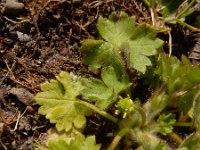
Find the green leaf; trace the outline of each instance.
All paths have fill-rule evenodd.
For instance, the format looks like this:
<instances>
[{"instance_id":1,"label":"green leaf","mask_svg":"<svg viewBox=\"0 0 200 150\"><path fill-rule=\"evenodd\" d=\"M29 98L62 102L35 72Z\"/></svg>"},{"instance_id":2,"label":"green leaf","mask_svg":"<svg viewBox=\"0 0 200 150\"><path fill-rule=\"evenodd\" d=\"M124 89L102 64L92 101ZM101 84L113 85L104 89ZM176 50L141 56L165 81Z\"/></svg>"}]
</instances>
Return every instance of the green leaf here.
<instances>
[{"instance_id":1,"label":"green leaf","mask_svg":"<svg viewBox=\"0 0 200 150\"><path fill-rule=\"evenodd\" d=\"M197 92L197 90L192 90L190 91L181 97L181 100L179 106L179 111L185 114L188 113L188 112L191 108L193 104L195 96Z\"/></svg>"},{"instance_id":2,"label":"green leaf","mask_svg":"<svg viewBox=\"0 0 200 150\"><path fill-rule=\"evenodd\" d=\"M51 150L98 150L100 149L100 145L96 145L95 136L90 136L86 138L82 135L82 136L80 135L78 136L74 139L69 142L68 142L65 140L69 137L62 135L64 136L58 136L57 138L53 139L51 139L48 143L48 149Z\"/></svg>"},{"instance_id":3,"label":"green leaf","mask_svg":"<svg viewBox=\"0 0 200 150\"><path fill-rule=\"evenodd\" d=\"M75 140L71 142L68 146L67 148L66 146L66 150L100 150L100 145L96 145L95 136L90 136L86 138L82 137L79 137Z\"/></svg>"},{"instance_id":4,"label":"green leaf","mask_svg":"<svg viewBox=\"0 0 200 150\"><path fill-rule=\"evenodd\" d=\"M157 121L159 125L160 129L160 133L164 135L166 135L172 132L173 128L173 124L176 122L175 115L170 113L171 114L164 115L160 115Z\"/></svg>"},{"instance_id":5,"label":"green leaf","mask_svg":"<svg viewBox=\"0 0 200 150\"><path fill-rule=\"evenodd\" d=\"M115 14L110 15L108 19L100 17L98 21L98 30L100 34L105 41L104 44L102 40L88 40L84 41L82 46L80 50L83 56L83 63L89 65L89 67L98 68L102 66L113 66L116 71L120 69L122 71L118 71L121 76L125 70L124 68L125 64L130 68L134 68L140 72L145 73L146 67L151 65L151 62L147 56L151 56L157 54L157 49L161 47L163 43L161 40L156 38L156 30L149 28L144 25L136 27L135 18L133 17L127 17L129 16L122 11L118 16Z\"/></svg>"},{"instance_id":6,"label":"green leaf","mask_svg":"<svg viewBox=\"0 0 200 150\"><path fill-rule=\"evenodd\" d=\"M147 66L151 66L151 62L149 58L147 56L157 55L157 49L160 48L163 43L164 42L156 38L156 32L154 29L148 28L144 25L140 25L135 31L129 42L129 45L130 49L125 49L128 51L124 53L126 54L129 61L129 67L134 68L139 71L143 73L145 73L146 69Z\"/></svg>"},{"instance_id":7,"label":"green leaf","mask_svg":"<svg viewBox=\"0 0 200 150\"><path fill-rule=\"evenodd\" d=\"M186 64L181 63L177 58L173 57L169 57L165 55L162 55L158 63L158 66L156 72L160 78L163 83L167 85L168 91L168 92L170 95L178 91L184 91L196 86L200 83L200 78L199 73L200 75L200 70L197 66L193 66Z\"/></svg>"},{"instance_id":8,"label":"green leaf","mask_svg":"<svg viewBox=\"0 0 200 150\"><path fill-rule=\"evenodd\" d=\"M81 54L82 52L83 58L83 63L89 66L89 69L92 70L99 68L103 66L113 66L118 73L119 75L123 74L124 69L124 65L119 53L116 52L111 44L107 42L105 42L101 40L85 40L82 42L82 46L80 49Z\"/></svg>"},{"instance_id":9,"label":"green leaf","mask_svg":"<svg viewBox=\"0 0 200 150\"><path fill-rule=\"evenodd\" d=\"M94 79L94 78L90 80L88 79L83 80L83 89L81 92L84 98L90 100L96 101L96 105L101 108L107 108L117 97L120 92L124 90L128 87L130 86L129 80L127 76L122 76L119 80L116 73L113 67L107 67L102 70L101 79L103 80L98 79Z\"/></svg>"},{"instance_id":10,"label":"green leaf","mask_svg":"<svg viewBox=\"0 0 200 150\"><path fill-rule=\"evenodd\" d=\"M71 73L64 72L62 71L57 77L56 75L56 80L50 80L50 82L47 82L41 85L41 88L42 92L39 92L35 97L37 103L41 105L42 105L39 109L39 113L46 116L50 121L52 123L56 123L56 127L59 132L64 130L67 132L71 130L73 128L80 130L84 129L84 128L86 124L86 120L85 116L90 114L89 113L89 109L78 103L78 101L77 96L80 95L80 91L82 88L80 81L76 79L77 77Z\"/></svg>"},{"instance_id":11,"label":"green leaf","mask_svg":"<svg viewBox=\"0 0 200 150\"><path fill-rule=\"evenodd\" d=\"M126 43L126 42L130 40L130 39L134 33L135 21L135 17L133 17L133 16L129 18L127 14L123 12L121 12L118 17L115 13L114 15L114 13L109 16L109 19L104 18L100 17L98 21L98 30L103 39L112 44L115 50L119 50L124 42Z\"/></svg>"}]
</instances>

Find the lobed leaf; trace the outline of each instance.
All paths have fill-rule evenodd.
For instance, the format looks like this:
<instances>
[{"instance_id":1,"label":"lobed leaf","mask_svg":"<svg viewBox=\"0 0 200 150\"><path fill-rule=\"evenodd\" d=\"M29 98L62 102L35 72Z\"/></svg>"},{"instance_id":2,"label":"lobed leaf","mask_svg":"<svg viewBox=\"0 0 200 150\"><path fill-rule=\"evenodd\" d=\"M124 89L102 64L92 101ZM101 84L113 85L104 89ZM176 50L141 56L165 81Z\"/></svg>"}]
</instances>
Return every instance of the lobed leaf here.
<instances>
[{"instance_id":1,"label":"lobed leaf","mask_svg":"<svg viewBox=\"0 0 200 150\"><path fill-rule=\"evenodd\" d=\"M77 97L80 93L81 88L82 90L82 86L79 80L76 80L76 76L74 76L71 72L71 74L62 71L57 77L56 75L56 80L50 80L50 82L47 82L41 85L41 88L42 92L39 92L35 97L37 103L41 105L39 109L39 113L46 116L50 121L51 123L55 123L56 127L59 132L64 130L67 132L71 130L73 128L80 130L84 129L84 128L86 124L86 120L85 116L89 114L89 109L80 104L79 105Z\"/></svg>"},{"instance_id":2,"label":"lobed leaf","mask_svg":"<svg viewBox=\"0 0 200 150\"><path fill-rule=\"evenodd\" d=\"M69 142L68 142L64 139L68 139L68 137L64 135L61 136L61 135L54 139L51 139L48 143L48 150L98 150L100 149L100 145L96 145L95 137L93 136L88 136L86 139L83 135L81 136L82 135L77 136L74 140L72 140Z\"/></svg>"},{"instance_id":3,"label":"lobed leaf","mask_svg":"<svg viewBox=\"0 0 200 150\"><path fill-rule=\"evenodd\" d=\"M94 79L94 78L90 80L88 79L84 79L82 83L83 83L83 87L84 87L81 93L85 99L96 101L96 105L103 109L108 107L117 97L120 92L124 90L128 87L130 86L129 80L127 76L123 76L119 79L113 67L107 67L102 70L101 79Z\"/></svg>"},{"instance_id":4,"label":"lobed leaf","mask_svg":"<svg viewBox=\"0 0 200 150\"><path fill-rule=\"evenodd\" d=\"M103 66L110 66L110 65L114 67L116 72L118 72L119 75L123 74L124 70L124 64L118 52L116 52L112 45L110 43L102 41L103 40L84 40L80 49L81 54L82 52L83 58L83 63L89 66L89 69L92 70L99 68Z\"/></svg>"},{"instance_id":5,"label":"lobed leaf","mask_svg":"<svg viewBox=\"0 0 200 150\"><path fill-rule=\"evenodd\" d=\"M133 68L145 74L146 67L151 65L151 62L147 56L151 56L157 54L157 49L161 47L163 43L160 39L156 38L156 30L149 28L144 25L136 27L135 18L133 17L129 17L126 13L122 12L118 16L115 14L110 15L108 19L100 17L98 21L98 30L100 34L105 41L99 40L87 40L83 42L83 45L80 50L83 55L83 63L89 65L89 67L98 68L105 65L107 66L111 65L117 70L124 70L125 63L128 67ZM119 71L120 74L123 74L123 71Z\"/></svg>"},{"instance_id":6,"label":"lobed leaf","mask_svg":"<svg viewBox=\"0 0 200 150\"><path fill-rule=\"evenodd\" d=\"M114 13L109 16L109 19L103 18L104 17L99 17L98 24L98 30L103 39L110 43L112 45L115 50L120 50L121 47L123 43L129 41L132 36L134 33L135 21L135 17L129 17L126 13L122 12L118 15L120 16L116 16Z\"/></svg>"},{"instance_id":7,"label":"lobed leaf","mask_svg":"<svg viewBox=\"0 0 200 150\"><path fill-rule=\"evenodd\" d=\"M145 73L146 69L147 66L151 66L151 62L149 58L147 56L157 55L157 49L160 48L163 43L163 41L159 39L156 38L156 32L154 29L148 28L144 25L140 25L135 31L129 42L129 45L130 49L128 49L128 54L126 51L125 53L129 59L129 67L134 68L139 71L143 73Z\"/></svg>"}]
</instances>

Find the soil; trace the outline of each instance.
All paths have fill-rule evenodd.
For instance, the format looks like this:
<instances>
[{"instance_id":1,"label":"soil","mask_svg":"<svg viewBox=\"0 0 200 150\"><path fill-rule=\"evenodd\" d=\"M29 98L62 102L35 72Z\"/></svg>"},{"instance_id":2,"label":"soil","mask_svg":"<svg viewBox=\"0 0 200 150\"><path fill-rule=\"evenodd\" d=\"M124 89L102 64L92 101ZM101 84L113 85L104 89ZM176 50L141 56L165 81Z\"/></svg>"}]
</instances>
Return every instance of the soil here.
<instances>
[{"instance_id":1,"label":"soil","mask_svg":"<svg viewBox=\"0 0 200 150\"><path fill-rule=\"evenodd\" d=\"M34 150L34 141L44 141L51 126L46 119L38 114L38 105L35 105L34 96L39 90L40 84L54 77L62 70L74 73L80 75L90 75L87 69L87 67L81 64L81 57L78 51L82 40L90 38L98 38L99 36L97 32L96 25L97 20L100 15L106 17L111 13L114 12L124 11L130 15L135 15L138 23L146 22L151 20L149 12L141 2L136 2L136 0L121 0L113 1L109 0L103 1L95 1L87 0L83 1L79 0L41 0L37 1L33 0L25 0L18 2L14 1L18 4L22 3L23 6L20 4L20 8L5 8L6 1L0 0L0 87L0 150ZM91 124L92 130L99 130L98 124L96 126ZM93 116L96 120L100 122L98 117ZM161 37L166 38L162 34ZM187 53L183 49L183 53ZM175 29L177 33L179 30Z\"/></svg>"}]
</instances>

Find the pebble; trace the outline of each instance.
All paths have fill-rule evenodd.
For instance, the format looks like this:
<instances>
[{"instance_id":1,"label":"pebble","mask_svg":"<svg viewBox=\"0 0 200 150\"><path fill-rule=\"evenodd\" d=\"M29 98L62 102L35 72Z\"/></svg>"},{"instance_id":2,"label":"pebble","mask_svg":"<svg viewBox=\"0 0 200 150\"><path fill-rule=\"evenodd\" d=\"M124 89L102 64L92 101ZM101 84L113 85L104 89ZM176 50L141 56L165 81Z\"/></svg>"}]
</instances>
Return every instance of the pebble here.
<instances>
[{"instance_id":1,"label":"pebble","mask_svg":"<svg viewBox=\"0 0 200 150\"><path fill-rule=\"evenodd\" d=\"M19 2L16 0L6 0L6 2L3 9L3 13L5 13L9 15L18 15L24 11L25 9L25 7L23 3Z\"/></svg>"}]
</instances>

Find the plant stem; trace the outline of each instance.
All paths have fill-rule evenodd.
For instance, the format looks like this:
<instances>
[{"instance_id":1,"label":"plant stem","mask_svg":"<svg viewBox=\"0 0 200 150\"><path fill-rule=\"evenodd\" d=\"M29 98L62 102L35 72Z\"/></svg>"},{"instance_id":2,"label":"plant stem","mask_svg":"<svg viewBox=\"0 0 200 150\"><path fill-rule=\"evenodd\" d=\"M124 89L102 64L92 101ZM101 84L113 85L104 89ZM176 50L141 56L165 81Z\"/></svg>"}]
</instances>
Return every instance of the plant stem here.
<instances>
[{"instance_id":1,"label":"plant stem","mask_svg":"<svg viewBox=\"0 0 200 150\"><path fill-rule=\"evenodd\" d=\"M169 134L170 137L180 145L183 141L176 133L173 132Z\"/></svg>"},{"instance_id":2,"label":"plant stem","mask_svg":"<svg viewBox=\"0 0 200 150\"><path fill-rule=\"evenodd\" d=\"M188 6L184 8L186 9L184 9L178 14L176 18L178 19L182 18L182 17L192 6L196 1L197 0L193 0L187 5Z\"/></svg>"},{"instance_id":3,"label":"plant stem","mask_svg":"<svg viewBox=\"0 0 200 150\"><path fill-rule=\"evenodd\" d=\"M119 142L122 138L124 136L129 132L129 129L127 128L123 128L123 129L119 131L119 132L114 138L112 142L109 146L107 150L115 150L116 146L120 143Z\"/></svg>"},{"instance_id":4,"label":"plant stem","mask_svg":"<svg viewBox=\"0 0 200 150\"><path fill-rule=\"evenodd\" d=\"M113 123L117 123L118 121L119 120L115 117L114 117L108 113L102 110L101 110L97 107L87 102L83 101L78 101L76 102L82 104L91 109L102 116L113 122Z\"/></svg>"},{"instance_id":5,"label":"plant stem","mask_svg":"<svg viewBox=\"0 0 200 150\"><path fill-rule=\"evenodd\" d=\"M188 24L184 22L179 19L175 19L177 23L178 23L183 26L185 26L191 30L196 31L200 31L200 29L199 29Z\"/></svg>"},{"instance_id":6,"label":"plant stem","mask_svg":"<svg viewBox=\"0 0 200 150\"><path fill-rule=\"evenodd\" d=\"M146 120L146 114L144 110L140 107L134 107L134 109L136 109L140 114L142 118L141 126L142 128L145 124Z\"/></svg>"},{"instance_id":7,"label":"plant stem","mask_svg":"<svg viewBox=\"0 0 200 150\"><path fill-rule=\"evenodd\" d=\"M191 122L177 122L173 124L173 126L184 127L190 127L194 124Z\"/></svg>"}]
</instances>

